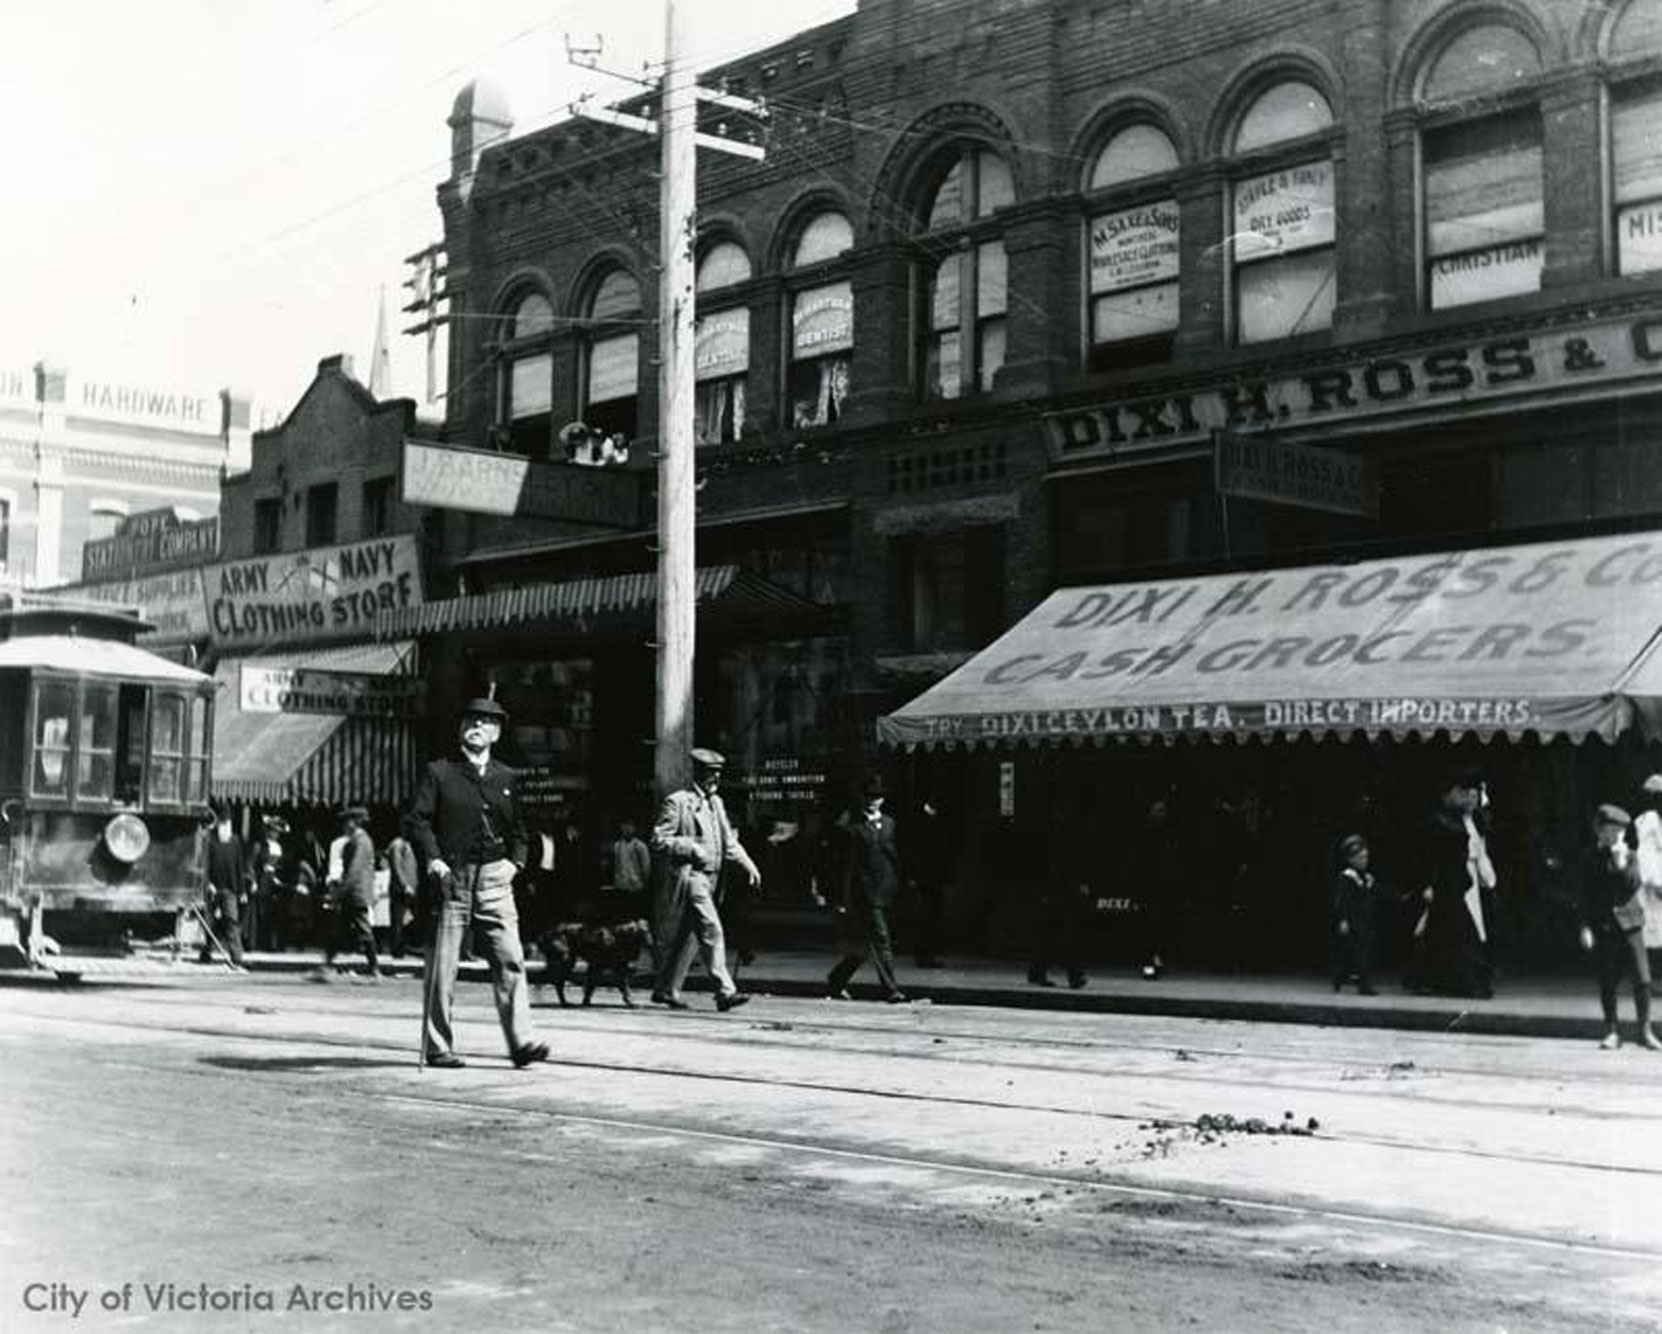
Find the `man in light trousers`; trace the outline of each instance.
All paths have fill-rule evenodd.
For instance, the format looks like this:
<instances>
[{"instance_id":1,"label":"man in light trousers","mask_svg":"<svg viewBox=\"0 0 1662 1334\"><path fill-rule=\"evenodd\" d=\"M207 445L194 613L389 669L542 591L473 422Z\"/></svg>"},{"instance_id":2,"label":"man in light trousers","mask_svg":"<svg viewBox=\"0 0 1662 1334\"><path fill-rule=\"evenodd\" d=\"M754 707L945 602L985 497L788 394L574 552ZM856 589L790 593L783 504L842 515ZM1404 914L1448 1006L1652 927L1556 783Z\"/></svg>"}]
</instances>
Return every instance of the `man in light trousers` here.
<instances>
[{"instance_id":1,"label":"man in light trousers","mask_svg":"<svg viewBox=\"0 0 1662 1334\"><path fill-rule=\"evenodd\" d=\"M652 832L652 846L664 859L660 907L656 927L663 949L653 1001L677 1010L688 1008L680 993L695 953L701 956L717 987L716 1007L723 1013L746 1003L751 997L737 989L725 962L725 939L717 904L719 879L725 865L735 865L746 878L748 892L760 885L760 873L736 836L718 792L726 758L717 752L699 747L691 751L693 784L667 796Z\"/></svg>"},{"instance_id":2,"label":"man in light trousers","mask_svg":"<svg viewBox=\"0 0 1662 1334\"><path fill-rule=\"evenodd\" d=\"M434 761L425 768L403 825L428 878L433 932L425 960L423 1036L425 1064L454 1069L466 1064L454 1050L452 1019L455 982L462 942L471 925L477 927L489 966L498 1015L510 1057L516 1068L549 1059L549 1049L531 1031L528 990L512 882L528 856L528 840L517 799L517 773L490 756L507 712L492 699L472 699L465 705L459 730L461 758Z\"/></svg>"}]
</instances>

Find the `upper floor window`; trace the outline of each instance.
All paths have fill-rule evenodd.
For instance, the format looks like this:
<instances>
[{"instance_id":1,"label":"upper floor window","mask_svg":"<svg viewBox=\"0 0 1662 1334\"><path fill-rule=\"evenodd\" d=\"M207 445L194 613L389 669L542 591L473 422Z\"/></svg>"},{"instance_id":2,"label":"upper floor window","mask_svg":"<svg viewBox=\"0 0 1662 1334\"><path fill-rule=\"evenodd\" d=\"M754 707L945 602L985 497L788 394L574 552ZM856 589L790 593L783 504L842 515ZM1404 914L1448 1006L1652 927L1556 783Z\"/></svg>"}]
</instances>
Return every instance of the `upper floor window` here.
<instances>
[{"instance_id":1,"label":"upper floor window","mask_svg":"<svg viewBox=\"0 0 1662 1334\"><path fill-rule=\"evenodd\" d=\"M391 531L395 477L370 478L363 483L361 514L361 537L381 536Z\"/></svg>"},{"instance_id":2,"label":"upper floor window","mask_svg":"<svg viewBox=\"0 0 1662 1334\"><path fill-rule=\"evenodd\" d=\"M0 494L0 570L4 569L8 563L13 510L13 501L10 494Z\"/></svg>"},{"instance_id":3,"label":"upper floor window","mask_svg":"<svg viewBox=\"0 0 1662 1334\"><path fill-rule=\"evenodd\" d=\"M938 241L942 256L925 270L921 290L919 366L922 372L922 391L925 398L946 399L989 390L1006 356L1007 263L1003 239L992 233L986 222L996 210L1014 202L1013 180L1006 161L988 149L966 144L952 155L922 209L925 232Z\"/></svg>"},{"instance_id":4,"label":"upper floor window","mask_svg":"<svg viewBox=\"0 0 1662 1334\"><path fill-rule=\"evenodd\" d=\"M1662 269L1662 82L1651 81L1634 88L1621 90L1611 101L1611 173L1618 273L1626 275Z\"/></svg>"},{"instance_id":5,"label":"upper floor window","mask_svg":"<svg viewBox=\"0 0 1662 1334\"><path fill-rule=\"evenodd\" d=\"M331 482L312 486L307 489L305 510L306 520L306 546L313 547L333 544L337 540L338 484Z\"/></svg>"},{"instance_id":6,"label":"upper floor window","mask_svg":"<svg viewBox=\"0 0 1662 1334\"><path fill-rule=\"evenodd\" d=\"M533 292L522 297L507 317L503 330L503 356L498 417L501 442L513 453L546 458L552 443L553 362L551 344L554 316L552 304L544 294Z\"/></svg>"},{"instance_id":7,"label":"upper floor window","mask_svg":"<svg viewBox=\"0 0 1662 1334\"><path fill-rule=\"evenodd\" d=\"M1330 152L1325 143L1311 152L1299 152L1301 142L1332 127L1332 110L1322 93L1310 84L1297 80L1279 83L1257 97L1242 116L1231 146L1237 155L1281 148L1287 160L1268 170L1253 170L1232 182L1233 302L1236 340L1241 345L1269 341L1330 327L1336 299L1335 258L1334 172Z\"/></svg>"},{"instance_id":8,"label":"upper floor window","mask_svg":"<svg viewBox=\"0 0 1662 1334\"><path fill-rule=\"evenodd\" d=\"M1524 33L1503 24L1483 24L1458 33L1436 54L1422 81L1421 100L1435 107L1482 96L1482 112L1427 128L1422 134L1424 240L1426 301L1436 309L1539 290L1543 258L1544 222L1541 119L1535 105L1518 106L1513 90L1527 87L1540 73L1539 57ZM1497 96L1513 106L1496 112Z\"/></svg>"},{"instance_id":9,"label":"upper floor window","mask_svg":"<svg viewBox=\"0 0 1662 1334\"><path fill-rule=\"evenodd\" d=\"M740 304L721 308L723 290L748 281L752 275L750 261L743 248L725 240L708 248L697 266L695 288L699 298L695 342L695 427L697 444L728 443L738 438L744 427L749 341L749 308ZM712 309L705 315L706 297Z\"/></svg>"},{"instance_id":10,"label":"upper floor window","mask_svg":"<svg viewBox=\"0 0 1662 1334\"><path fill-rule=\"evenodd\" d=\"M1104 371L1169 361L1179 315L1179 208L1174 196L1164 193L1095 210L1086 228L1089 271L1090 369ZM1147 179L1174 171L1179 165L1175 148L1165 133L1153 125L1137 123L1115 132L1096 158L1087 185L1092 192L1114 190L1121 193Z\"/></svg>"},{"instance_id":11,"label":"upper floor window","mask_svg":"<svg viewBox=\"0 0 1662 1334\"><path fill-rule=\"evenodd\" d=\"M637 434L639 341L641 318L640 288L634 276L619 268L610 269L593 288L584 311L587 322L582 344L583 421L592 428L631 439Z\"/></svg>"},{"instance_id":12,"label":"upper floor window","mask_svg":"<svg viewBox=\"0 0 1662 1334\"><path fill-rule=\"evenodd\" d=\"M269 554L279 551L281 544L281 526L283 502L280 497L257 498L254 504L252 545L254 554Z\"/></svg>"},{"instance_id":13,"label":"upper floor window","mask_svg":"<svg viewBox=\"0 0 1662 1334\"><path fill-rule=\"evenodd\" d=\"M853 287L847 279L826 281L822 268L853 247L853 231L845 215L830 210L812 217L803 228L790 257L791 287L788 298L790 339L785 399L791 428L827 426L838 422L850 386L853 339Z\"/></svg>"}]
</instances>

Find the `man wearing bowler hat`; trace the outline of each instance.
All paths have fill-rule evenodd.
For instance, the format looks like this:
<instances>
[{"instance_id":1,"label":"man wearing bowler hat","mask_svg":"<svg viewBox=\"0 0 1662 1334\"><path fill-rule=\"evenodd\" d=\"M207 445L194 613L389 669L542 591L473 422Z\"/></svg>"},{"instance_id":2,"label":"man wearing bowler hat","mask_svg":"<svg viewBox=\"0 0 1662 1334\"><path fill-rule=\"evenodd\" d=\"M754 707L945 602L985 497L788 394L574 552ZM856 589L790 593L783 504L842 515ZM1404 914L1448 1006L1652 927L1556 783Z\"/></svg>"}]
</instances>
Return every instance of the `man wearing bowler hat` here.
<instances>
[{"instance_id":1,"label":"man wearing bowler hat","mask_svg":"<svg viewBox=\"0 0 1662 1334\"><path fill-rule=\"evenodd\" d=\"M371 922L371 912L374 900L374 846L366 830L368 810L359 804L343 808L337 815L344 842L341 875L336 894L336 929L325 953L324 974L332 969L336 952L360 950L365 954L370 978L380 977L376 943Z\"/></svg>"},{"instance_id":2,"label":"man wearing bowler hat","mask_svg":"<svg viewBox=\"0 0 1662 1334\"><path fill-rule=\"evenodd\" d=\"M848 1000L847 983L869 955L888 1003L903 1003L908 999L897 984L887 915L900 887L900 866L894 820L884 812L885 789L880 777L873 775L863 786L861 807L848 820L840 909L852 918L848 946L827 977L830 999Z\"/></svg>"},{"instance_id":3,"label":"man wearing bowler hat","mask_svg":"<svg viewBox=\"0 0 1662 1334\"><path fill-rule=\"evenodd\" d=\"M462 942L471 925L478 927L489 968L499 1019L512 1062L517 1068L548 1059L550 1049L531 1032L528 987L512 883L528 856L528 837L519 809L516 772L491 757L507 714L492 698L474 698L465 704L459 726L460 758L430 762L424 769L403 826L428 881L433 929L425 957L423 1037L425 1063L444 1069L465 1064L454 1050L452 1020L455 981Z\"/></svg>"},{"instance_id":4,"label":"man wearing bowler hat","mask_svg":"<svg viewBox=\"0 0 1662 1334\"><path fill-rule=\"evenodd\" d=\"M651 845L664 859L661 907L655 929L664 946L653 1001L677 1010L688 1008L680 992L695 953L700 954L717 987L716 1006L723 1013L747 1002L751 997L737 989L725 963L725 939L718 908L719 880L724 867L733 864L743 873L752 892L760 883L760 874L729 821L718 792L726 758L712 750L697 747L689 752L694 776L690 786L671 793L665 800L652 832Z\"/></svg>"}]
</instances>

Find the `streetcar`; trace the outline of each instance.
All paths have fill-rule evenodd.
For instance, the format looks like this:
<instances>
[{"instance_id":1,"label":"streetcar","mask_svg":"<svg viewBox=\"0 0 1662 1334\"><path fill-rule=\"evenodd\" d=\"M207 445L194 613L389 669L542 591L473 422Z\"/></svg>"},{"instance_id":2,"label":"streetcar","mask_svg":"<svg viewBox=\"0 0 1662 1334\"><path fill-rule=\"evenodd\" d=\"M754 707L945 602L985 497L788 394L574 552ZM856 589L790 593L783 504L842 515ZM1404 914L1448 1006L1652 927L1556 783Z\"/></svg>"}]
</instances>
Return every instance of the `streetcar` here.
<instances>
[{"instance_id":1,"label":"streetcar","mask_svg":"<svg viewBox=\"0 0 1662 1334\"><path fill-rule=\"evenodd\" d=\"M176 926L183 913L198 903L204 886L214 678L139 647L137 637L147 627L135 609L29 592L0 592L0 965L54 969L51 953L59 940L78 945L112 945L145 920Z\"/></svg>"}]
</instances>

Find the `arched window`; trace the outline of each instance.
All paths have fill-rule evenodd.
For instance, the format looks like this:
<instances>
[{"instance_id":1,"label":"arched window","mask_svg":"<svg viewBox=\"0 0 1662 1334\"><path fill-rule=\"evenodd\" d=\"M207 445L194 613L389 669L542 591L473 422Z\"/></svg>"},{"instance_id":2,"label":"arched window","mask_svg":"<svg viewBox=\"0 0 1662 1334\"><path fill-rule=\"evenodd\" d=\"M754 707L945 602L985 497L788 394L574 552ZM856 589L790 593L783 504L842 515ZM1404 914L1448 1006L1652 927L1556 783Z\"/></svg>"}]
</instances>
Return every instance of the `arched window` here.
<instances>
[{"instance_id":1,"label":"arched window","mask_svg":"<svg viewBox=\"0 0 1662 1334\"><path fill-rule=\"evenodd\" d=\"M1114 132L1096 158L1088 180L1091 192L1116 192L1094 203L1087 230L1090 369L1106 371L1169 361L1178 324L1180 215L1176 197L1162 190L1150 197L1142 182L1174 171L1180 163L1170 137L1153 125L1137 122Z\"/></svg>"},{"instance_id":2,"label":"arched window","mask_svg":"<svg viewBox=\"0 0 1662 1334\"><path fill-rule=\"evenodd\" d=\"M630 440L637 433L639 334L641 319L640 287L634 277L620 268L613 268L593 288L584 311L587 322L583 337L583 420L590 428Z\"/></svg>"},{"instance_id":3,"label":"arched window","mask_svg":"<svg viewBox=\"0 0 1662 1334\"><path fill-rule=\"evenodd\" d=\"M1453 102L1452 119L1441 119L1422 130L1425 284L1429 308L1441 309L1540 289L1544 228L1541 116L1535 103L1492 111L1494 98L1528 86L1540 73L1540 59L1528 39L1514 28L1491 24L1466 30L1449 41L1432 60L1422 86L1422 99L1437 116L1439 107ZM1459 101L1482 95L1486 110L1470 116L1459 115Z\"/></svg>"},{"instance_id":4,"label":"arched window","mask_svg":"<svg viewBox=\"0 0 1662 1334\"><path fill-rule=\"evenodd\" d=\"M853 230L842 213L829 210L815 215L803 226L791 254L788 303L790 334L785 400L790 428L824 427L838 423L850 384L853 341L853 301L851 281L835 276L834 262L853 248Z\"/></svg>"},{"instance_id":5,"label":"arched window","mask_svg":"<svg viewBox=\"0 0 1662 1334\"><path fill-rule=\"evenodd\" d=\"M750 280L752 273L749 259L742 247L728 240L711 245L698 262L694 287L699 298L695 340L695 428L698 445L731 442L738 438L744 426L749 340L749 308L741 304L722 306L723 291Z\"/></svg>"},{"instance_id":6,"label":"arched window","mask_svg":"<svg viewBox=\"0 0 1662 1334\"><path fill-rule=\"evenodd\" d=\"M1307 140L1328 130L1333 124L1332 110L1321 92L1308 83L1291 79L1268 88L1245 110L1231 144L1234 154L1258 154L1253 166L1233 181L1231 243L1235 336L1240 345L1270 341L1330 327L1336 298L1334 176L1330 152L1325 144L1300 151ZM1286 160L1265 165L1263 155L1273 151Z\"/></svg>"},{"instance_id":7,"label":"arched window","mask_svg":"<svg viewBox=\"0 0 1662 1334\"><path fill-rule=\"evenodd\" d=\"M945 254L925 270L918 324L922 396L931 399L953 399L965 394L988 391L1004 361L1006 342L1007 264L1004 242L987 221L996 210L1015 201L1011 169L999 155L985 148L971 144L960 147L944 162L922 212L925 232Z\"/></svg>"},{"instance_id":8,"label":"arched window","mask_svg":"<svg viewBox=\"0 0 1662 1334\"><path fill-rule=\"evenodd\" d=\"M1662 270L1662 79L1651 73L1643 77L1613 83L1610 105L1612 199L1614 210L1617 272L1623 275ZM1614 65L1628 59L1649 57L1648 66L1653 71L1656 57L1662 54L1662 7L1649 0L1631 0L1611 27L1605 56Z\"/></svg>"},{"instance_id":9,"label":"arched window","mask_svg":"<svg viewBox=\"0 0 1662 1334\"><path fill-rule=\"evenodd\" d=\"M534 291L519 298L504 321L498 419L500 441L505 448L517 454L546 458L552 442L552 389L553 369L551 338L554 322L552 305L547 297Z\"/></svg>"}]
</instances>

